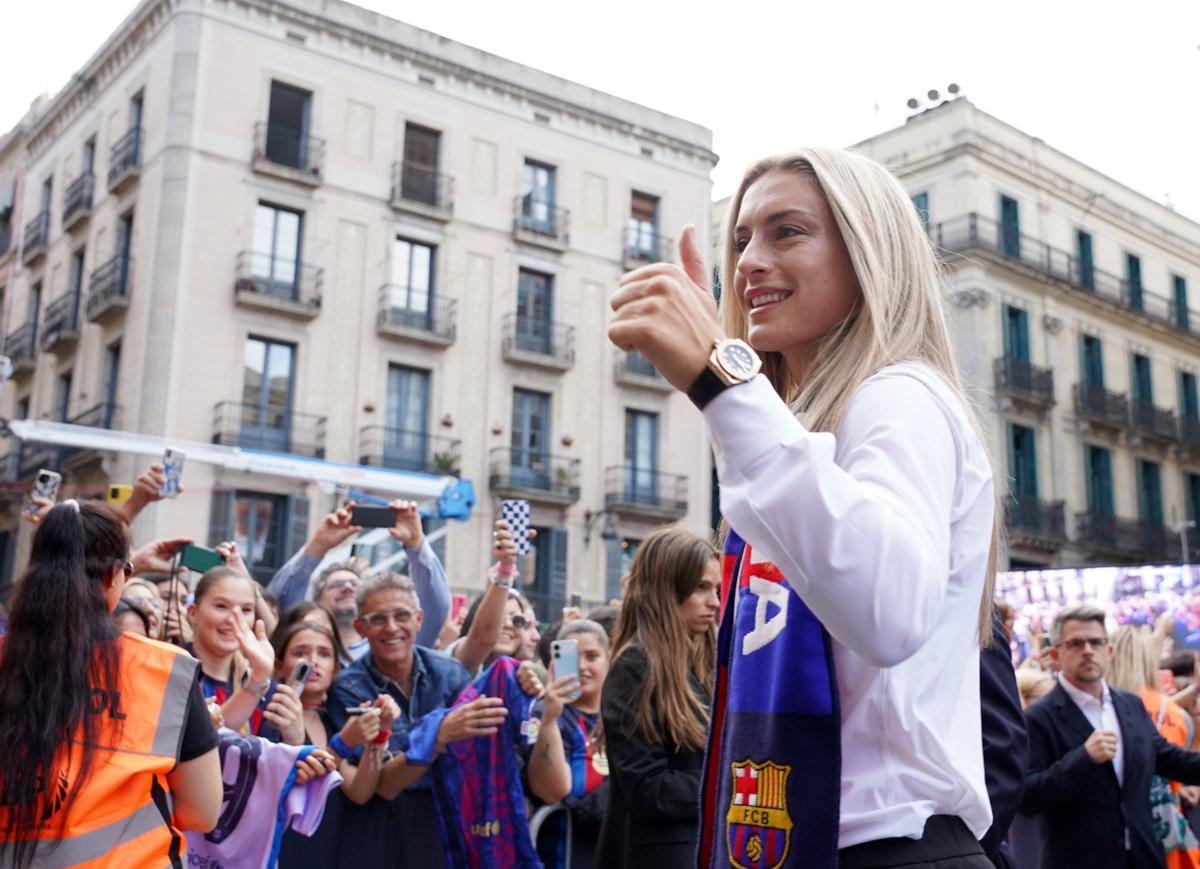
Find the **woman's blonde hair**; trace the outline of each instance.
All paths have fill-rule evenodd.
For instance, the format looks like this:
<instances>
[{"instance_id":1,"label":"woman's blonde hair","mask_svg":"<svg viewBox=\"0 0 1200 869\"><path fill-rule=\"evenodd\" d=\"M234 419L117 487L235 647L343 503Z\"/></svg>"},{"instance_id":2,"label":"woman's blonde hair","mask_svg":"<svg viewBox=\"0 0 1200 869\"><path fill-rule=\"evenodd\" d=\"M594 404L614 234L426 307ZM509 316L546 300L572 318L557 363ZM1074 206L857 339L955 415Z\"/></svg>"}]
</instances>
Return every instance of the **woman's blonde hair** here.
<instances>
[{"instance_id":1,"label":"woman's blonde hair","mask_svg":"<svg viewBox=\"0 0 1200 869\"><path fill-rule=\"evenodd\" d=\"M802 423L811 431L835 432L857 387L883 367L900 362L921 362L938 373L958 398L990 457L989 441L960 381L944 309L941 271L937 257L912 202L896 178L878 162L841 149L804 148L791 153L765 158L749 166L729 204L721 247L722 317L726 335L748 339L748 323L734 292L738 254L734 230L747 188L771 171L793 171L808 176L825 197L846 246L861 293L849 315L818 342L803 383L795 382L781 352L763 351L763 372ZM990 642L994 581L999 544L1000 510L996 513L977 630L981 644ZM998 502L1003 485L994 473Z\"/></svg>"},{"instance_id":2,"label":"woman's blonde hair","mask_svg":"<svg viewBox=\"0 0 1200 869\"><path fill-rule=\"evenodd\" d=\"M1158 691L1157 668L1154 656L1152 639L1148 631L1127 625L1117 628L1112 637L1113 653L1105 676L1110 687L1138 693L1149 687Z\"/></svg>"}]
</instances>

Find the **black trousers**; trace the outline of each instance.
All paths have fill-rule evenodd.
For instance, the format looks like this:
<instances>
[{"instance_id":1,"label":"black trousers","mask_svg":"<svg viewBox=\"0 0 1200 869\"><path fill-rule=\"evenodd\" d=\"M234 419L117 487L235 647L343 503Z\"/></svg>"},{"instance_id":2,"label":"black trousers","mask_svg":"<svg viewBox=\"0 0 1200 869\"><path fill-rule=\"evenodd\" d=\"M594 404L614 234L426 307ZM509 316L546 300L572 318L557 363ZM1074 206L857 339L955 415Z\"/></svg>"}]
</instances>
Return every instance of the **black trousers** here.
<instances>
[{"instance_id":1,"label":"black trousers","mask_svg":"<svg viewBox=\"0 0 1200 869\"><path fill-rule=\"evenodd\" d=\"M926 823L923 835L920 839L892 838L863 843L839 851L839 869L880 869L884 867L910 867L914 869L993 869L993 864L985 855L980 845L959 817L939 815L930 818Z\"/></svg>"}]
</instances>

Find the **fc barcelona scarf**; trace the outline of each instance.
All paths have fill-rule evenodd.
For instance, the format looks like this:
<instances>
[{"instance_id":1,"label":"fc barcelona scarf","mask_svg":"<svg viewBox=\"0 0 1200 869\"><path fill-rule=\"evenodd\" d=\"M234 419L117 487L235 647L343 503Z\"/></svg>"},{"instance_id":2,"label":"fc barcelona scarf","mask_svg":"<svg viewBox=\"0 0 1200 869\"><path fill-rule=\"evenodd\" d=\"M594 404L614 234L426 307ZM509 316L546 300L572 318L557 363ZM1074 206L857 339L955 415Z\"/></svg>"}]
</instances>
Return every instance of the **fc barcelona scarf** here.
<instances>
[{"instance_id":1,"label":"fc barcelona scarf","mask_svg":"<svg viewBox=\"0 0 1200 869\"><path fill-rule=\"evenodd\" d=\"M841 758L839 703L829 634L772 563L755 560L750 547L730 529L723 557L722 617L718 636L716 682L713 694L712 721L703 777L699 865L705 869L780 869L837 869Z\"/></svg>"}]
</instances>

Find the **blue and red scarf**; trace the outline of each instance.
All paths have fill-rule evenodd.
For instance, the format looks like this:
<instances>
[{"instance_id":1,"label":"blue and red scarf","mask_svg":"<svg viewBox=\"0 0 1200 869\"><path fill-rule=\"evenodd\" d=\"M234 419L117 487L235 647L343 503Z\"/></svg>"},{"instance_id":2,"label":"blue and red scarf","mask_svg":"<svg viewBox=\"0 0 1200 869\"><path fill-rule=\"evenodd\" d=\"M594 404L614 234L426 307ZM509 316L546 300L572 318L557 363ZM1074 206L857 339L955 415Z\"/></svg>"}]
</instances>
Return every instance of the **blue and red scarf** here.
<instances>
[{"instance_id":1,"label":"blue and red scarf","mask_svg":"<svg viewBox=\"0 0 1200 869\"><path fill-rule=\"evenodd\" d=\"M841 769L840 714L830 636L772 563L755 560L750 547L730 529L726 540L723 559L722 617L718 637L716 682L713 694L712 721L703 777L699 865L708 869L735 867L742 869L833 869L837 866Z\"/></svg>"}]
</instances>

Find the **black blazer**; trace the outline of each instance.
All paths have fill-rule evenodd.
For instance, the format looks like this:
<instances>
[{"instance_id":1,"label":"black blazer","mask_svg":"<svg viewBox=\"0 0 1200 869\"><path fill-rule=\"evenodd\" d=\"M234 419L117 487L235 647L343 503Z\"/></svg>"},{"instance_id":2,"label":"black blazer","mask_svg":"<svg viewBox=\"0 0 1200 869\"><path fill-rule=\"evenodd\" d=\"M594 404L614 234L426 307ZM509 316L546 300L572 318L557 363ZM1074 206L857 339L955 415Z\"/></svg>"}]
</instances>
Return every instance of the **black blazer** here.
<instances>
[{"instance_id":1,"label":"black blazer","mask_svg":"<svg viewBox=\"0 0 1200 869\"><path fill-rule=\"evenodd\" d=\"M1028 738L1008 642L999 617L993 619L993 642L980 653L980 672L981 719L986 786L993 815L993 825L981 839L983 849L996 867L1010 867L1013 862L1004 845L1004 838L1021 803L1028 760Z\"/></svg>"},{"instance_id":2,"label":"black blazer","mask_svg":"<svg viewBox=\"0 0 1200 869\"><path fill-rule=\"evenodd\" d=\"M694 865L699 828L699 798L703 750L680 749L674 746L646 742L637 732L634 723L647 668L646 653L636 644L622 651L613 663L605 681L602 698L602 713L609 772L609 795L593 866L602 867L643 866L646 855L653 854L658 867ZM692 687L703 698L701 686L694 679Z\"/></svg>"},{"instance_id":3,"label":"black blazer","mask_svg":"<svg viewBox=\"0 0 1200 869\"><path fill-rule=\"evenodd\" d=\"M1030 745L1030 764L1021 811L1039 815L1044 846L1042 861L1044 867L1088 867L1092 869L1158 869L1166 864L1163 849L1154 832L1149 803L1150 781L1154 773L1188 784L1200 784L1200 753L1175 747L1162 738L1137 695L1111 688L1112 700L1121 729L1123 753L1123 784L1119 785L1112 762L1096 765L1083 746L1093 729L1083 713L1060 685L1026 710ZM1124 829L1129 831L1131 863L1126 862Z\"/></svg>"}]
</instances>

